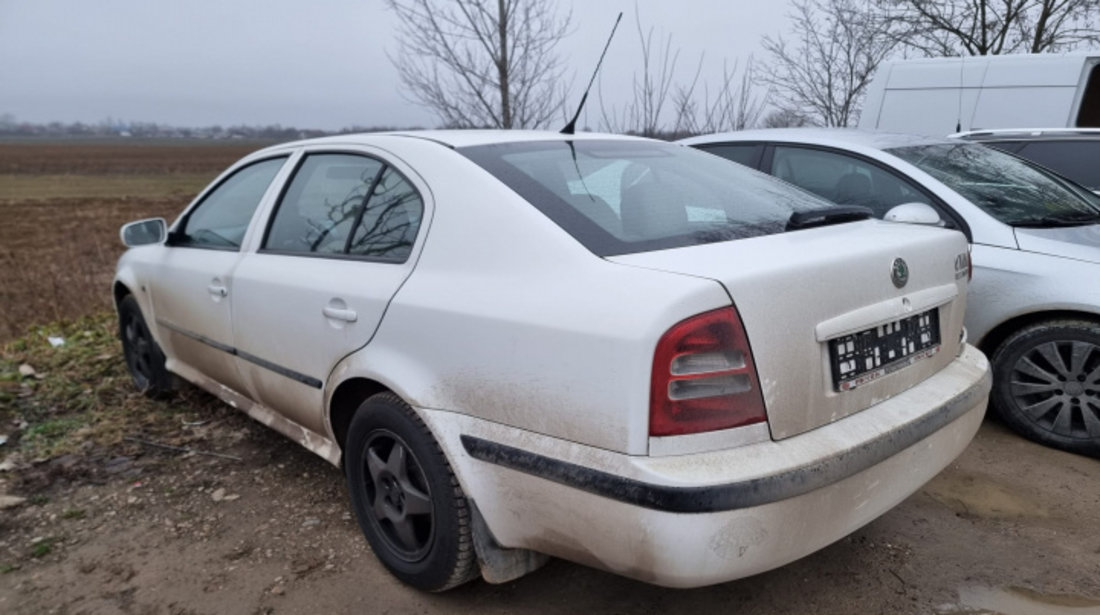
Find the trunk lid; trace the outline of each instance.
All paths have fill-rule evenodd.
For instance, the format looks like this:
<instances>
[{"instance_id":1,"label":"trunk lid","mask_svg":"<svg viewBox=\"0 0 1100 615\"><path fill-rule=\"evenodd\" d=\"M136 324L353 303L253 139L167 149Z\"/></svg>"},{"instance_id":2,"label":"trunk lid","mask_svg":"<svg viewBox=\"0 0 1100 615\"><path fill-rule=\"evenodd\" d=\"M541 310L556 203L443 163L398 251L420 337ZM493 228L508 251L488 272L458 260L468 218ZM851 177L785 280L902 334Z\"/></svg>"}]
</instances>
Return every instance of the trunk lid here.
<instances>
[{"instance_id":1,"label":"trunk lid","mask_svg":"<svg viewBox=\"0 0 1100 615\"><path fill-rule=\"evenodd\" d=\"M793 436L868 408L921 382L950 363L960 351L966 296L966 238L957 232L870 220L740 240L608 257L619 264L714 279L727 289L743 321L759 376L772 437L777 440ZM894 357L875 359L860 352L859 345L871 346L867 332L873 329L879 337L889 337L893 343L878 343L883 353L894 347ZM924 351L897 347L936 328L938 323L939 345ZM899 288L892 279L896 259L903 259L907 281ZM905 318L915 321L902 327L924 326L919 332L891 326ZM850 335L863 332L854 349ZM926 312L935 313L927 319L911 318ZM858 371L871 367L870 373L858 378Z\"/></svg>"}]
</instances>

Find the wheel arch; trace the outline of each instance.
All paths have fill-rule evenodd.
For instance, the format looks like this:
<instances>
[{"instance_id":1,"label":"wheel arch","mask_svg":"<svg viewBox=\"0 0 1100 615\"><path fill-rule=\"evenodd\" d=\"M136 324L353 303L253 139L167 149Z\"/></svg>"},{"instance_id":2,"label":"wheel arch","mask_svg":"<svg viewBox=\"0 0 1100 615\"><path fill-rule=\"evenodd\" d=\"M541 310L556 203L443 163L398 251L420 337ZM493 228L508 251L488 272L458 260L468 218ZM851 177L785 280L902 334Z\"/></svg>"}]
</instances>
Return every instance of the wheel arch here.
<instances>
[{"instance_id":1,"label":"wheel arch","mask_svg":"<svg viewBox=\"0 0 1100 615\"><path fill-rule=\"evenodd\" d=\"M126 283L120 280L115 280L112 285L112 294L115 308L117 309L119 305L126 296L134 294L133 292Z\"/></svg>"},{"instance_id":2,"label":"wheel arch","mask_svg":"<svg viewBox=\"0 0 1100 615\"><path fill-rule=\"evenodd\" d=\"M328 406L328 421L334 440L340 448L342 457L344 450L349 426L356 411L363 401L376 394L384 392L390 392L396 394L391 388L373 379L362 377L353 377L340 382L333 391Z\"/></svg>"},{"instance_id":3,"label":"wheel arch","mask_svg":"<svg viewBox=\"0 0 1100 615\"><path fill-rule=\"evenodd\" d=\"M1064 319L1077 319L1090 321L1100 324L1100 314L1077 310L1047 310L1018 315L997 325L992 329L976 344L979 349L988 356L992 356L999 346L1015 332L1027 327L1044 321Z\"/></svg>"}]
</instances>

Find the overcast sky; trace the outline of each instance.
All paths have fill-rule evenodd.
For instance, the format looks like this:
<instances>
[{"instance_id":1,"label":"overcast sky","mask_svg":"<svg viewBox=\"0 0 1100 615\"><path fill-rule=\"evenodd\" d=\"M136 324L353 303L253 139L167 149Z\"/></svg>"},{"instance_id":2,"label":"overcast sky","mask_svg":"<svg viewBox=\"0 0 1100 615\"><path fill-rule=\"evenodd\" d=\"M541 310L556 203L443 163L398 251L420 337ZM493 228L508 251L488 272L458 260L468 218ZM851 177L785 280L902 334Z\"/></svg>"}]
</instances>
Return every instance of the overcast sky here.
<instances>
[{"instance_id":1,"label":"overcast sky","mask_svg":"<svg viewBox=\"0 0 1100 615\"><path fill-rule=\"evenodd\" d=\"M0 0L0 114L9 113L24 121L98 122L107 118L188 126L279 124L304 128L336 129L347 126L435 126L437 121L431 112L404 99L386 52L395 50L393 17L378 0ZM563 13L572 8L574 30L558 49L572 72L574 98L578 100L618 11L625 14L600 76L605 105L624 104L641 57L635 15L658 34L671 36L680 53L678 73L688 80L703 53L705 75L716 81L724 60L744 62L750 53L761 57L760 37L785 30L788 0L558 0ZM597 126L599 100L594 92L581 125Z\"/></svg>"}]
</instances>

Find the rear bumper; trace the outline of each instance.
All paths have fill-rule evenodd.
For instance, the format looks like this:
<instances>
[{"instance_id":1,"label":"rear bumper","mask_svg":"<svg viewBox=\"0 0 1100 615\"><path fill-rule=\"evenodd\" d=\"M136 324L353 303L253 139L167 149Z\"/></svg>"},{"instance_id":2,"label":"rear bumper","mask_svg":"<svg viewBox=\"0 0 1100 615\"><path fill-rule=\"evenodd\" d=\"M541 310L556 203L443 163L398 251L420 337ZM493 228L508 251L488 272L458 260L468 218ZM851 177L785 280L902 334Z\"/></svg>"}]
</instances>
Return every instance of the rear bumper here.
<instances>
[{"instance_id":1,"label":"rear bumper","mask_svg":"<svg viewBox=\"0 0 1100 615\"><path fill-rule=\"evenodd\" d=\"M629 456L567 442L451 413L424 411L468 495L477 502L490 530L502 545L536 550L660 585L686 587L713 584L765 571L816 551L881 515L927 482L963 451L981 423L991 386L988 362L978 351L968 346L958 359L922 384L864 411L803 434L777 442L764 442L715 452L669 457Z\"/></svg>"}]
</instances>

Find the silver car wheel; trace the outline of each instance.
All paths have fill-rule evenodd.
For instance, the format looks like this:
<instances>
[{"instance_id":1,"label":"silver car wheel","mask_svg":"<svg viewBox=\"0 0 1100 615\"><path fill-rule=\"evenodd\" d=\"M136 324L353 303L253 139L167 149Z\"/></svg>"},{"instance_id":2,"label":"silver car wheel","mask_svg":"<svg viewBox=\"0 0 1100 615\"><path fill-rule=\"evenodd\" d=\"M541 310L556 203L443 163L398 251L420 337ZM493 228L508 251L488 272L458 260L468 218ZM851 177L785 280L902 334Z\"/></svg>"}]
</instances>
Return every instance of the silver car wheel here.
<instances>
[{"instance_id":1,"label":"silver car wheel","mask_svg":"<svg viewBox=\"0 0 1100 615\"><path fill-rule=\"evenodd\" d=\"M1062 436L1076 438L1100 438L1100 346L1086 341L1053 341L1041 344L1026 352L1015 364L1012 372L1011 391L1018 408L1031 420L1048 430Z\"/></svg>"}]
</instances>

